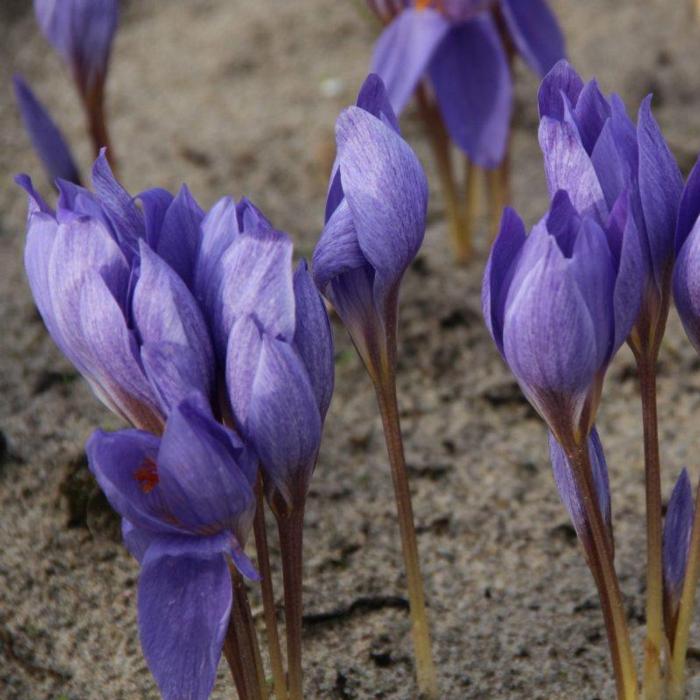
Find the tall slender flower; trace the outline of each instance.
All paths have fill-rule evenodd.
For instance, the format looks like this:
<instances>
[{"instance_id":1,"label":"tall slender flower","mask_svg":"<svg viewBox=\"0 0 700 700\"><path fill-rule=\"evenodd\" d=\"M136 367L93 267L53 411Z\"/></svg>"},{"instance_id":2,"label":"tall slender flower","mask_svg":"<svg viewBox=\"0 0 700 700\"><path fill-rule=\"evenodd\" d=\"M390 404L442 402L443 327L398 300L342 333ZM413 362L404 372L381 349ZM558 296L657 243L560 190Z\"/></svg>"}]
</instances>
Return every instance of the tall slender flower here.
<instances>
[{"instance_id":1,"label":"tall slender flower","mask_svg":"<svg viewBox=\"0 0 700 700\"><path fill-rule=\"evenodd\" d=\"M15 98L24 124L36 152L44 166L49 181L53 183L59 178L80 185L80 175L69 146L55 123L48 112L36 97L28 85L20 75L14 75L13 80Z\"/></svg>"},{"instance_id":2,"label":"tall slender flower","mask_svg":"<svg viewBox=\"0 0 700 700\"><path fill-rule=\"evenodd\" d=\"M427 202L427 184L423 170L415 155L399 134L397 121L380 78L371 74L362 86L356 106L345 109L336 122L337 157L329 188L325 228L313 254L313 273L317 286L332 304L346 327L375 387L382 417L392 469L409 590L419 686L430 698L438 696L437 681L433 664L429 632L398 413L395 377L397 346L398 294L403 274L416 255L424 237Z\"/></svg>"},{"instance_id":3,"label":"tall slender flower","mask_svg":"<svg viewBox=\"0 0 700 700\"><path fill-rule=\"evenodd\" d=\"M95 193L60 180L56 212L36 193L26 175L17 179L29 194L25 266L37 307L55 343L92 385L94 392L110 409L137 427L160 433L168 410L195 389L210 397L213 391L214 357L205 320L183 277L177 274L186 251L184 230L189 219L192 235L196 235L195 221L202 214L185 189L176 199L159 190L143 194L146 216L141 213L130 196L113 177L103 153L92 170ZM156 196L169 203L162 218L153 217L152 199Z\"/></svg>"},{"instance_id":4,"label":"tall slender flower","mask_svg":"<svg viewBox=\"0 0 700 700\"><path fill-rule=\"evenodd\" d=\"M165 700L206 700L212 691L233 604L230 564L250 579L258 576L243 551L252 523L255 505L256 460L235 434L213 419L206 397L194 395L172 408L162 438L137 430L124 430L112 434L97 430L86 444L90 468L114 509L123 517L124 543L141 564L138 592L138 618L142 649Z\"/></svg>"},{"instance_id":5,"label":"tall slender flower","mask_svg":"<svg viewBox=\"0 0 700 700\"><path fill-rule=\"evenodd\" d=\"M292 241L276 229L247 199L235 206L231 200L223 199L211 211L204 222L202 243L194 276L195 292L206 310L227 389L228 404L234 424L259 456L267 499L277 519L282 547L289 668L289 687L292 700L302 697L301 640L302 591L302 536L305 501L318 454L323 424L333 390L333 345L327 313L303 261L292 271Z\"/></svg>"},{"instance_id":6,"label":"tall slender flower","mask_svg":"<svg viewBox=\"0 0 700 700\"><path fill-rule=\"evenodd\" d=\"M112 45L118 22L118 0L34 0L34 8L38 24L45 36L70 69L84 105L88 119L89 128L96 154L101 148L110 146L104 111L105 85ZM114 157L110 148L110 158Z\"/></svg>"},{"instance_id":7,"label":"tall slender flower","mask_svg":"<svg viewBox=\"0 0 700 700\"><path fill-rule=\"evenodd\" d=\"M548 214L526 235L523 223L514 211L507 209L485 271L482 298L485 320L497 346L527 397L547 423L553 435L551 450L557 484L585 549L586 556L600 594L620 699L631 700L637 698L636 673L614 563L607 480L602 449L593 428L607 365L628 336L638 314L643 290L638 271L643 259L627 192L620 193L602 227L591 213L579 214L566 191L557 191Z\"/></svg>"},{"instance_id":8,"label":"tall slender flower","mask_svg":"<svg viewBox=\"0 0 700 700\"><path fill-rule=\"evenodd\" d=\"M397 113L401 112L413 94L417 94L422 115L432 140L458 259L463 262L470 254L475 202L474 165L493 169L506 159L513 98L511 68L512 56L516 50L533 70L543 75L565 54L563 38L553 14L544 0L531 0L526 3L516 0L403 0L394 4L393 17L377 42L372 61L372 69L384 80L392 106ZM450 138L470 159L467 177L466 221L463 216L453 175L449 145ZM508 177L506 164L504 172L492 179L492 192L498 217L503 205L507 204Z\"/></svg>"}]
</instances>

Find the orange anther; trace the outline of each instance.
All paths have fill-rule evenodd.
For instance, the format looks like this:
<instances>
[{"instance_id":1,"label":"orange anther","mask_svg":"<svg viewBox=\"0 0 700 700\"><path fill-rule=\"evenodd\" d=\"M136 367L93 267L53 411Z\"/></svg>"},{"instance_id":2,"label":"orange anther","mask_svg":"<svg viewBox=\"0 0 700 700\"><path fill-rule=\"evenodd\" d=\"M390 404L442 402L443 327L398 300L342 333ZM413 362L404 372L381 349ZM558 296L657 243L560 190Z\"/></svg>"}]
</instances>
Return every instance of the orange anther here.
<instances>
[{"instance_id":1,"label":"orange anther","mask_svg":"<svg viewBox=\"0 0 700 700\"><path fill-rule=\"evenodd\" d=\"M159 482L159 478L157 472L157 464L150 458L146 458L138 469L134 473L134 477L140 484L142 491L146 494L151 492Z\"/></svg>"}]
</instances>

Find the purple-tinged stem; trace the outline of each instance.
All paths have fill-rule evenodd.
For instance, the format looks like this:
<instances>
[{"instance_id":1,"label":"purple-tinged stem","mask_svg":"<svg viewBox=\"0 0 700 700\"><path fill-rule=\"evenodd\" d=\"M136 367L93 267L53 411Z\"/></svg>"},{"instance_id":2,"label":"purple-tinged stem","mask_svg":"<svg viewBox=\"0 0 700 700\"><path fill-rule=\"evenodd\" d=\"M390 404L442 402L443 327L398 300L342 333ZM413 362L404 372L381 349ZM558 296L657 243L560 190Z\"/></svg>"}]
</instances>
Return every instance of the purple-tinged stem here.
<instances>
[{"instance_id":1,"label":"purple-tinged stem","mask_svg":"<svg viewBox=\"0 0 700 700\"><path fill-rule=\"evenodd\" d=\"M231 565L231 573L233 592L232 610L226 637L224 643L223 653L229 665L240 700L266 700L267 696L265 680L258 644L257 635L251 613L244 581L239 572Z\"/></svg>"},{"instance_id":2,"label":"purple-tinged stem","mask_svg":"<svg viewBox=\"0 0 700 700\"><path fill-rule=\"evenodd\" d=\"M435 161L442 192L446 215L453 244L455 258L458 264L466 264L471 258L473 253L472 240L472 222L465 220L452 166L452 160L450 151L451 145L450 139L437 107L430 98L424 84L419 84L416 91L416 95L421 116L429 138Z\"/></svg>"},{"instance_id":3,"label":"purple-tinged stem","mask_svg":"<svg viewBox=\"0 0 700 700\"><path fill-rule=\"evenodd\" d=\"M254 522L254 531L258 565L261 577L261 588L263 607L270 659L273 677L276 700L286 700L287 696L286 678L282 656L278 629L273 584L271 573L270 561L264 510L265 506L263 496L262 483L258 483L257 505Z\"/></svg>"},{"instance_id":4,"label":"purple-tinged stem","mask_svg":"<svg viewBox=\"0 0 700 700\"><path fill-rule=\"evenodd\" d=\"M637 362L640 388L643 421L645 468L647 549L647 582L646 617L647 631L645 644L644 685L645 700L659 700L663 695L662 666L662 651L664 647L662 543L662 507L656 388L656 361L640 355Z\"/></svg>"},{"instance_id":5,"label":"purple-tinged stem","mask_svg":"<svg viewBox=\"0 0 700 700\"><path fill-rule=\"evenodd\" d=\"M670 668L669 700L683 700L685 696L685 670L690 631L694 608L696 591L700 574L700 483L696 491L694 517L688 559L679 608L675 635L672 641L672 656Z\"/></svg>"},{"instance_id":6,"label":"purple-tinged stem","mask_svg":"<svg viewBox=\"0 0 700 700\"><path fill-rule=\"evenodd\" d=\"M288 679L289 700L303 700L302 638L303 592L303 524L304 506L290 509L286 514L277 514L283 571L287 646Z\"/></svg>"},{"instance_id":7,"label":"purple-tinged stem","mask_svg":"<svg viewBox=\"0 0 700 700\"><path fill-rule=\"evenodd\" d=\"M426 609L423 582L420 566L410 489L405 461L398 408L394 370L390 362L385 362L379 370L379 375L375 380L375 388L382 420L391 469L397 508L398 519L407 579L417 680L420 692L429 700L436 700L439 696L437 676L432 654L432 647L429 623Z\"/></svg>"},{"instance_id":8,"label":"purple-tinged stem","mask_svg":"<svg viewBox=\"0 0 700 700\"><path fill-rule=\"evenodd\" d=\"M572 466L575 483L582 500L588 528L588 537L584 545L589 566L597 586L606 628L615 677L618 700L637 700L638 696L636 669L617 576L615 571L611 546L599 507L593 479L587 440L579 442L571 441L564 446L569 461Z\"/></svg>"},{"instance_id":9,"label":"purple-tinged stem","mask_svg":"<svg viewBox=\"0 0 700 700\"><path fill-rule=\"evenodd\" d=\"M116 157L113 151L107 125L105 105L105 82L101 79L95 79L93 87L81 94L88 124L88 129L93 146L95 156L99 155L100 149L106 147L106 156L111 167L116 173L117 167Z\"/></svg>"}]
</instances>

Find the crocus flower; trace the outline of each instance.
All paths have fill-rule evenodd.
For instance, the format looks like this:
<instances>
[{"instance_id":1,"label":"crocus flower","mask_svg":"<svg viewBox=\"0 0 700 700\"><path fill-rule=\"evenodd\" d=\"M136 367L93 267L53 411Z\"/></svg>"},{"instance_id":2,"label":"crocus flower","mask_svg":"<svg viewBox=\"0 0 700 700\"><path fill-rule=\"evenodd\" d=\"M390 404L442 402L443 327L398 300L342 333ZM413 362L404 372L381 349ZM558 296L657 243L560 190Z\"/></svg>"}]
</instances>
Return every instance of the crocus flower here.
<instances>
[{"instance_id":1,"label":"crocus flower","mask_svg":"<svg viewBox=\"0 0 700 700\"><path fill-rule=\"evenodd\" d=\"M505 41L513 45L533 70L543 75L564 55L564 41L554 16L544 0L493 0L445 0L441 1L418 0L397 3L403 6L377 42L371 68L384 79L393 109L398 113L405 107L421 78L429 78L448 131L453 141L479 165L493 167L500 163L505 153L512 106L512 88L509 63L509 47L505 45L494 17L498 17L507 35Z\"/></svg>"},{"instance_id":2,"label":"crocus flower","mask_svg":"<svg viewBox=\"0 0 700 700\"><path fill-rule=\"evenodd\" d=\"M102 153L93 170L95 193L63 181L58 182L60 194L56 212L36 193L26 175L17 180L29 193L25 266L37 307L55 343L90 383L95 393L110 409L137 427L160 433L167 411L195 388L208 396L213 392L214 356L204 318L184 279L176 271L187 249L184 233L188 214L193 223L201 213L185 190L176 199L154 191L142 195L149 203L159 193L163 202L170 200L164 215L156 220L149 206L144 217L129 194L116 182Z\"/></svg>"},{"instance_id":3,"label":"crocus flower","mask_svg":"<svg viewBox=\"0 0 700 700\"><path fill-rule=\"evenodd\" d=\"M586 544L590 541L589 525L583 507L582 497L576 485L571 466L562 447L550 432L549 437L550 456L556 485L562 501L570 517L579 539ZM593 427L588 438L588 449L591 461L592 474L596 493L598 497L598 504L612 547L613 541L611 503L607 463L597 429ZM583 549L588 552L588 545Z\"/></svg>"},{"instance_id":4,"label":"crocus flower","mask_svg":"<svg viewBox=\"0 0 700 700\"><path fill-rule=\"evenodd\" d=\"M34 0L34 7L37 20L44 35L63 59L70 67L81 94L87 95L105 80L112 44L118 21L118 0Z\"/></svg>"},{"instance_id":5,"label":"crocus flower","mask_svg":"<svg viewBox=\"0 0 700 700\"><path fill-rule=\"evenodd\" d=\"M657 345L663 332L674 252L674 231L677 211L682 189L682 179L677 165L651 113L651 95L641 103L636 127L628 117L622 100L614 94L607 98L601 93L595 79L585 84L567 62L561 61L547 75L540 88L539 103L541 118L539 137L544 156L546 173L551 195L561 189L567 190L575 208L582 214L592 213L602 225L623 192L628 192L635 226L641 239L646 269L645 293L637 345Z\"/></svg>"},{"instance_id":6,"label":"crocus flower","mask_svg":"<svg viewBox=\"0 0 700 700\"><path fill-rule=\"evenodd\" d=\"M695 508L690 480L687 471L683 469L676 483L667 507L663 533L663 567L664 597L667 631L671 645L673 644L674 633L688 560Z\"/></svg>"},{"instance_id":7,"label":"crocus flower","mask_svg":"<svg viewBox=\"0 0 700 700\"><path fill-rule=\"evenodd\" d=\"M50 182L54 182L59 178L80 185L80 175L71 151L59 129L45 108L36 97L28 85L20 75L14 75L13 80L15 98L21 114L22 120L36 152L43 164Z\"/></svg>"},{"instance_id":8,"label":"crocus flower","mask_svg":"<svg viewBox=\"0 0 700 700\"><path fill-rule=\"evenodd\" d=\"M641 301L643 279L638 274L643 259L626 192L622 193L612 206L603 228L591 214L579 215L566 191L558 191L549 212L527 236L523 223L513 209L506 210L486 268L482 293L482 304L487 325L499 350L515 375L528 399L543 417L559 441L585 437L592 427L606 369L612 357L626 339L637 317Z\"/></svg>"},{"instance_id":9,"label":"crocus flower","mask_svg":"<svg viewBox=\"0 0 700 700\"><path fill-rule=\"evenodd\" d=\"M317 286L333 305L348 330L359 353L372 375L383 362L393 368L395 361L399 286L404 273L416 255L423 241L428 193L425 174L416 156L400 135L397 122L380 78L371 74L361 89L357 104L341 113L336 123L337 159L329 190L325 227L313 255L313 274Z\"/></svg>"},{"instance_id":10,"label":"crocus flower","mask_svg":"<svg viewBox=\"0 0 700 700\"><path fill-rule=\"evenodd\" d=\"M333 346L327 314L303 261L292 272L292 243L287 235L274 229L265 216L246 199L236 205L229 199L222 199L210 212L202 225L203 237L195 274L195 289L211 326L220 365L223 370L235 425L259 454L269 500L287 508L302 507L320 444L322 426L333 391Z\"/></svg>"},{"instance_id":11,"label":"crocus flower","mask_svg":"<svg viewBox=\"0 0 700 700\"><path fill-rule=\"evenodd\" d=\"M165 700L207 700L213 687L232 606L231 563L247 577L258 577L243 551L255 510L254 484L256 477L255 461L236 435L213 419L205 397L193 395L172 409L162 438L137 430L124 430L112 434L97 430L86 444L89 466L114 509L123 517L124 543L141 564L138 591L138 621L143 652Z\"/></svg>"}]
</instances>

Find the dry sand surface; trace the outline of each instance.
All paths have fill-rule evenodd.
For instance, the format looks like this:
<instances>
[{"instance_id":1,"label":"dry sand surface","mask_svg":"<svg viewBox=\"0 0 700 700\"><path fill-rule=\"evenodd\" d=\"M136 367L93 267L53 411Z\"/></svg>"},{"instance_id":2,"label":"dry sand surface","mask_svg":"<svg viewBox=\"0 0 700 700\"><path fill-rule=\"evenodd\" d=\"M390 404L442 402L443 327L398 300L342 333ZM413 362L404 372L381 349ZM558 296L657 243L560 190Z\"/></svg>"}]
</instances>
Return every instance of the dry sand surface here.
<instances>
[{"instance_id":1,"label":"dry sand surface","mask_svg":"<svg viewBox=\"0 0 700 700\"><path fill-rule=\"evenodd\" d=\"M452 266L436 191L425 246L404 282L401 314L400 400L421 550L444 699L595 700L614 696L602 622L594 588L550 475L544 426L528 407L495 350L481 320L478 297L486 245L483 231L479 258L465 271ZM0 696L5 700L126 700L159 697L139 649L135 616L137 566L120 544L113 517L93 486L84 464L83 445L94 426L119 427L53 345L35 310L22 270L24 196L10 181L14 172L29 171L46 187L11 100L10 74L21 70L56 115L85 170L91 162L80 111L65 71L38 33L27 0L0 0ZM376 30L351 0L133 0L125 5L108 86L113 137L124 183L132 192L158 185L174 190L185 180L205 207L224 194L249 195L278 226L293 236L298 254L309 255L320 231L334 119L363 80ZM306 686L309 698L416 698L400 551L387 461L371 388L342 328L336 324L337 388L309 501L306 525L305 642ZM655 91L654 110L686 173L700 147L700 28L692 24L682 0L553 0L569 39L570 58L585 76L596 74L606 91L617 90L634 109L646 92ZM638 394L630 352L623 349L610 371L599 424L611 471L619 572L638 649L643 629L644 563L642 449ZM700 363L673 317L662 353L660 406L665 495L682 464L700 477ZM514 202L530 224L544 212L546 193L537 143L536 79L519 66L514 143ZM405 133L431 171L430 157L412 112L404 117ZM700 697L700 664L697 651L690 662L691 698ZM214 699L235 696L223 664Z\"/></svg>"}]
</instances>

